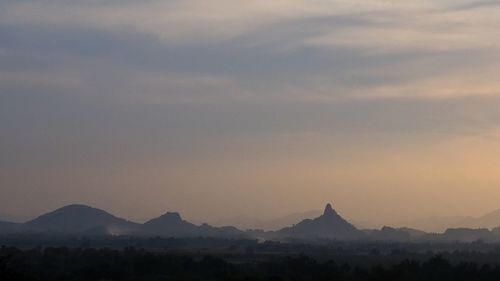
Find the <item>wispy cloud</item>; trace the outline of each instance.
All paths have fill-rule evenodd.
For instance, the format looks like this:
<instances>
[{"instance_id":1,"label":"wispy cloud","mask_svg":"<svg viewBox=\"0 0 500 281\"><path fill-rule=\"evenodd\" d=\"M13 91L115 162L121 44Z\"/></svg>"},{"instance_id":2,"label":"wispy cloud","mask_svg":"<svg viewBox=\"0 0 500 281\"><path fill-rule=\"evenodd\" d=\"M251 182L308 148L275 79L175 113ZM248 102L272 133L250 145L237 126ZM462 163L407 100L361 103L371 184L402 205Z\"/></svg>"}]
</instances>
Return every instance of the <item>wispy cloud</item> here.
<instances>
[{"instance_id":1,"label":"wispy cloud","mask_svg":"<svg viewBox=\"0 0 500 281\"><path fill-rule=\"evenodd\" d=\"M236 193L235 182L238 174L261 192L272 183L280 192L293 185L299 199L300 178L272 178L273 171L283 176L303 170L308 181L321 185L320 192L328 192L327 186L347 183L368 191L368 183L357 181L356 173L370 173L381 184L387 181L395 185L403 181L390 181L390 168L397 162L408 162L397 169L411 180L411 170L427 162L417 153L430 152L435 156L431 164L446 170L446 160L476 153L467 144L484 144L496 152L496 131L500 124L500 85L497 78L500 74L499 5L492 1L276 0L231 1L227 0L106 0L67 1L63 0L11 1L0 1L0 150L10 152L0 160L0 166L9 170L1 176L14 190L53 190L59 169L66 170L66 184L78 179L86 184L110 183L108 194L126 184L130 194L141 195L124 180L116 180L110 175L120 175L137 184L146 179L157 193L188 197L179 186L207 185L215 194L227 191ZM377 169L367 155L389 159ZM338 181L329 175L330 167L335 167L335 175L349 175ZM496 163L491 154L481 151L486 163ZM231 169L235 173L225 182L223 169ZM32 179L15 175L28 170L35 175ZM447 169L446 183L450 174L471 167ZM256 178L253 182L244 172L251 169ZM479 178L482 170L474 168L474 177ZM312 196L306 204L324 199ZM273 168L279 162L292 164ZM332 188L342 194L348 194L346 190ZM64 190L64 184L59 184L57 190ZM17 199L27 195L19 191ZM164 187L165 182L177 187Z\"/></svg>"}]
</instances>

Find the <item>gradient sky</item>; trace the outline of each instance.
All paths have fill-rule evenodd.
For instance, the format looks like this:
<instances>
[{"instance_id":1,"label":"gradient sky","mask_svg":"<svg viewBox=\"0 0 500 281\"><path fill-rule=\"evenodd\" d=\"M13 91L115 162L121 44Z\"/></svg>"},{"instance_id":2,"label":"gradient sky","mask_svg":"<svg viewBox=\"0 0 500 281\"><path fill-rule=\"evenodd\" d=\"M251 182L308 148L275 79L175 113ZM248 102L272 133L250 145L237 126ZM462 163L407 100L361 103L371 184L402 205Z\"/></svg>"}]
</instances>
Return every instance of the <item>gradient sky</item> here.
<instances>
[{"instance_id":1,"label":"gradient sky","mask_svg":"<svg viewBox=\"0 0 500 281\"><path fill-rule=\"evenodd\" d=\"M0 213L29 217L70 203L86 203L138 221L172 210L179 211L187 218L208 221L235 216L274 217L298 211L320 209L329 201L345 217L359 221L388 222L430 216L478 215L500 207L500 5L498 1L429 0L415 1L371 0L250 0L246 1L223 0L0 0Z\"/></svg>"}]
</instances>

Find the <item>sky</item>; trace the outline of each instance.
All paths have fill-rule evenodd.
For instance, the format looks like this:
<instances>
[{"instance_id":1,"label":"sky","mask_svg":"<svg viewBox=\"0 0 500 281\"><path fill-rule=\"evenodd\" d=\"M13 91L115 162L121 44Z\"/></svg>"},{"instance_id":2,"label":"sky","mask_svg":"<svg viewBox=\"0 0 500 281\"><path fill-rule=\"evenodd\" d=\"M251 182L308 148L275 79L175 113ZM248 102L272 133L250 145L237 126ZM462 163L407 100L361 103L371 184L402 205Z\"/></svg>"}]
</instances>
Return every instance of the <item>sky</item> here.
<instances>
[{"instance_id":1,"label":"sky","mask_svg":"<svg viewBox=\"0 0 500 281\"><path fill-rule=\"evenodd\" d=\"M479 215L500 208L500 93L500 3L496 1L433 0L411 1L373 0L140 0L0 0L0 214L27 218L75 202L102 208L120 216L142 221L168 211L178 211L188 219L208 222L237 216L272 218L292 213L321 209L329 201L345 218L382 224L431 216Z\"/></svg>"}]
</instances>

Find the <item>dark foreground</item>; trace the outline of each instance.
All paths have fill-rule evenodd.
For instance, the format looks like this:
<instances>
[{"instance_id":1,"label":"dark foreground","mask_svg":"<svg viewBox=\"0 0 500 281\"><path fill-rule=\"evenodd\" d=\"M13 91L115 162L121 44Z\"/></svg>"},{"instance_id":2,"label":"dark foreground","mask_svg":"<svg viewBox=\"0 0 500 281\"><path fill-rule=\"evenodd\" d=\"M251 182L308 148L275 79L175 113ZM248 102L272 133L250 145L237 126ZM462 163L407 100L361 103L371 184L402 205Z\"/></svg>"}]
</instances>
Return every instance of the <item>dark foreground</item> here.
<instances>
[{"instance_id":1,"label":"dark foreground","mask_svg":"<svg viewBox=\"0 0 500 281\"><path fill-rule=\"evenodd\" d=\"M108 249L82 249L52 248L23 251L13 248L1 248L0 280L159 280L317 280L427 280L500 280L500 267L496 265L479 265L475 263L466 263L452 264L440 255L423 262L404 260L392 266L376 265L376 260L372 266L362 267L331 261L320 262L307 256L298 256L235 264L214 256L208 256L198 259L192 257L142 251L131 249L120 251Z\"/></svg>"},{"instance_id":2,"label":"dark foreground","mask_svg":"<svg viewBox=\"0 0 500 281\"><path fill-rule=\"evenodd\" d=\"M448 245L335 243L310 245L305 244L268 242L264 243L246 240L178 239L122 240L110 239L82 240L78 238L66 240L48 239L30 240L22 239L17 241L16 245L4 237L0 244L9 245L0 247L0 281L21 280L33 281L84 280L269 280L309 280L313 281L330 280L385 280L425 281L468 280L500 280L500 251L495 245L479 244L452 244ZM429 251L433 247L440 248L436 251Z\"/></svg>"}]
</instances>

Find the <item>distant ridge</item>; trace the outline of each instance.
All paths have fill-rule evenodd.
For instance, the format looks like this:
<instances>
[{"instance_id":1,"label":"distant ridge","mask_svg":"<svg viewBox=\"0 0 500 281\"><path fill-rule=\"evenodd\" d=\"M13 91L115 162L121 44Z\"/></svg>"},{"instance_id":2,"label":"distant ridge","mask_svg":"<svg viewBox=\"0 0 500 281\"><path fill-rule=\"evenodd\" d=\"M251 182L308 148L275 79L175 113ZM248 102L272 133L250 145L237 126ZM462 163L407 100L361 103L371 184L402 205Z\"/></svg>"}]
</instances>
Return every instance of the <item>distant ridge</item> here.
<instances>
[{"instance_id":1,"label":"distant ridge","mask_svg":"<svg viewBox=\"0 0 500 281\"><path fill-rule=\"evenodd\" d=\"M479 217L468 217L461 220L453 225L453 227L457 227L458 228L462 227L475 228L488 228L490 229L495 228L500 226L500 209L498 209Z\"/></svg>"},{"instance_id":2,"label":"distant ridge","mask_svg":"<svg viewBox=\"0 0 500 281\"><path fill-rule=\"evenodd\" d=\"M431 217L411 220L398 222L395 224L402 226L407 226L416 228L424 230L430 232L443 232L450 228L486 228L491 229L496 228L500 226L500 209L498 209L477 217L467 216L443 217Z\"/></svg>"},{"instance_id":3,"label":"distant ridge","mask_svg":"<svg viewBox=\"0 0 500 281\"><path fill-rule=\"evenodd\" d=\"M329 239L350 240L362 238L365 234L343 218L335 211L329 202L326 206L322 215L314 219L306 219L293 226L281 229L277 233L281 236L286 236L296 238L311 239L320 238Z\"/></svg>"},{"instance_id":4,"label":"distant ridge","mask_svg":"<svg viewBox=\"0 0 500 281\"><path fill-rule=\"evenodd\" d=\"M291 225L296 223L302 220L307 218L316 217L322 214L322 210L311 210L309 211L292 213L287 215L282 216L270 219L261 219L250 216L237 216L213 221L212 223L219 226L226 225L232 225L238 228L243 229L259 229L267 231L275 231Z\"/></svg>"}]
</instances>

